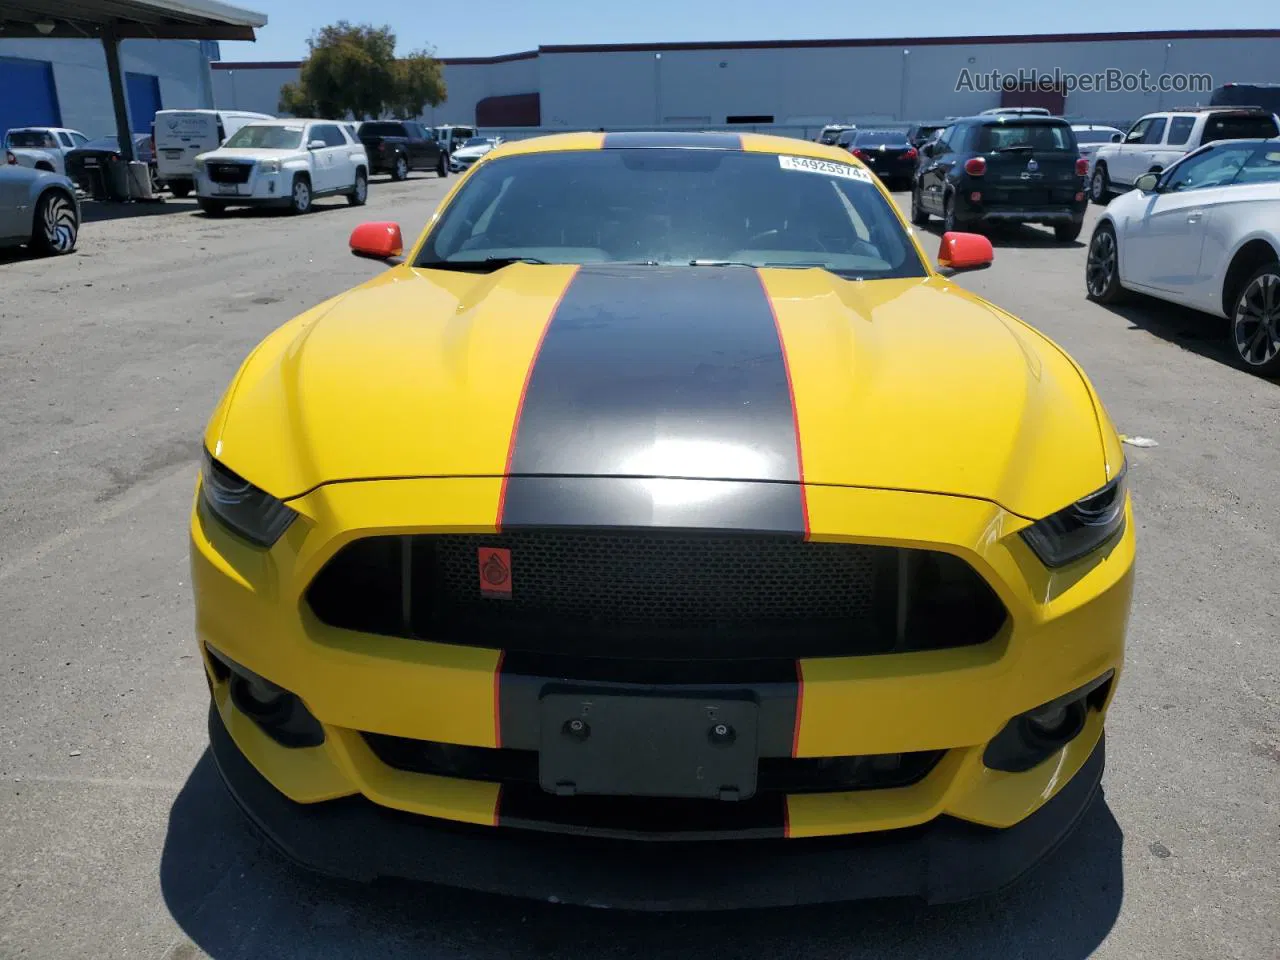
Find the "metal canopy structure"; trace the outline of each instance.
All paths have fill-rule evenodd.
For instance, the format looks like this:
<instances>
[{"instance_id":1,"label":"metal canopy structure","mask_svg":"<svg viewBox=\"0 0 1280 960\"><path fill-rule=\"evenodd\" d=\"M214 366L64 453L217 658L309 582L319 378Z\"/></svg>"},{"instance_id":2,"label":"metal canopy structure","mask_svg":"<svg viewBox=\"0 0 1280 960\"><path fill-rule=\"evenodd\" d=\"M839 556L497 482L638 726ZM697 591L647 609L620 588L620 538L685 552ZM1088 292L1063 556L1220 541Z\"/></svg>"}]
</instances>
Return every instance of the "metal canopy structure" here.
<instances>
[{"instance_id":1,"label":"metal canopy structure","mask_svg":"<svg viewBox=\"0 0 1280 960\"><path fill-rule=\"evenodd\" d=\"M265 15L213 0L0 0L0 38L97 39L103 44L110 83L121 155L127 162L134 159L132 139L119 56L119 41L130 39L256 40L255 31L268 23Z\"/></svg>"}]
</instances>

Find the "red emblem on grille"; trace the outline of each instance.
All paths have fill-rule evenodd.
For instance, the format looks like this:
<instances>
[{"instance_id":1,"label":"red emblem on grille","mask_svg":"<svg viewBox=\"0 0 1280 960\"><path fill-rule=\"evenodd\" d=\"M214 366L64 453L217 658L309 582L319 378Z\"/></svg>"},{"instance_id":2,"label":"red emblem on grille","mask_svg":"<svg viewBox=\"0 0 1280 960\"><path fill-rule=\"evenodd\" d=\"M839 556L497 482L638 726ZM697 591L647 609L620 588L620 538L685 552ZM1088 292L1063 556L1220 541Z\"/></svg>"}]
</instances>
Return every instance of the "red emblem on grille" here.
<instances>
[{"instance_id":1,"label":"red emblem on grille","mask_svg":"<svg viewBox=\"0 0 1280 960\"><path fill-rule=\"evenodd\" d=\"M483 595L496 598L509 599L512 594L511 563L510 549L482 547L478 549L478 565L480 590Z\"/></svg>"}]
</instances>

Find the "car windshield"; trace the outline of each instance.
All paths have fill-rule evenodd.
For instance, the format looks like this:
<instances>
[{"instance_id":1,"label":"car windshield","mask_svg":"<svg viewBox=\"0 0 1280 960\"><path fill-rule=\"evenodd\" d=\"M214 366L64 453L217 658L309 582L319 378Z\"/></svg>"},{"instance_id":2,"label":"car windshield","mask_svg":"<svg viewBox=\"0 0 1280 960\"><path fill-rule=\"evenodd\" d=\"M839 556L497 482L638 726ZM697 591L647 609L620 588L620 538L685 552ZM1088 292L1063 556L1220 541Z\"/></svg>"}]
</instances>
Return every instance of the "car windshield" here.
<instances>
[{"instance_id":1,"label":"car windshield","mask_svg":"<svg viewBox=\"0 0 1280 960\"><path fill-rule=\"evenodd\" d=\"M57 148L57 142L52 134L40 131L12 130L5 137L5 146L15 148Z\"/></svg>"},{"instance_id":2,"label":"car windshield","mask_svg":"<svg viewBox=\"0 0 1280 960\"><path fill-rule=\"evenodd\" d=\"M851 279L922 277L927 272L900 219L864 170L845 163L771 154L712 149L631 149L526 154L503 158L480 167L444 211L425 243L415 266L475 270L496 269L518 260L540 263L636 263L661 265L821 268Z\"/></svg>"},{"instance_id":3,"label":"car windshield","mask_svg":"<svg viewBox=\"0 0 1280 960\"><path fill-rule=\"evenodd\" d=\"M359 129L362 136L406 136L406 130L403 124L384 122L364 122Z\"/></svg>"},{"instance_id":4,"label":"car windshield","mask_svg":"<svg viewBox=\"0 0 1280 960\"><path fill-rule=\"evenodd\" d=\"M465 147L477 147L490 145L492 141L487 138L477 138L468 139L463 145Z\"/></svg>"},{"instance_id":5,"label":"car windshield","mask_svg":"<svg viewBox=\"0 0 1280 960\"><path fill-rule=\"evenodd\" d=\"M904 145L908 142L905 131L892 130L888 131L860 131L857 135L855 145L878 145L882 144L895 145Z\"/></svg>"},{"instance_id":6,"label":"car windshield","mask_svg":"<svg viewBox=\"0 0 1280 960\"><path fill-rule=\"evenodd\" d=\"M1093 143L1110 142L1113 136L1121 132L1117 130L1077 130L1073 132L1078 143Z\"/></svg>"},{"instance_id":7,"label":"car windshield","mask_svg":"<svg viewBox=\"0 0 1280 960\"><path fill-rule=\"evenodd\" d=\"M224 143L226 148L282 149L298 149L301 145L304 128L300 125L249 125L242 128Z\"/></svg>"},{"instance_id":8,"label":"car windshield","mask_svg":"<svg viewBox=\"0 0 1280 960\"><path fill-rule=\"evenodd\" d=\"M1076 144L1070 127L1064 124L1025 122L1014 121L984 125L979 128L976 150L980 152L1026 149L1043 152L1062 151L1076 151Z\"/></svg>"}]
</instances>

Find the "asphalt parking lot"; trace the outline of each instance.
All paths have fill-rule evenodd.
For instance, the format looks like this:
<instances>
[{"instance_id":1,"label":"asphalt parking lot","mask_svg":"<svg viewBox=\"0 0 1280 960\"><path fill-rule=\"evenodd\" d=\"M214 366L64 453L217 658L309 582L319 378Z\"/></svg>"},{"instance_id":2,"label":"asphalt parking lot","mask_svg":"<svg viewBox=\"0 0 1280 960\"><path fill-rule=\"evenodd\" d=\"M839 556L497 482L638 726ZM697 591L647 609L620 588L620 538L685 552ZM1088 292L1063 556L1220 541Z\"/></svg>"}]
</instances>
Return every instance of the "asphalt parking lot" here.
<instances>
[{"instance_id":1,"label":"asphalt parking lot","mask_svg":"<svg viewBox=\"0 0 1280 960\"><path fill-rule=\"evenodd\" d=\"M0 253L0 897L0 956L7 958L264 958L803 957L1202 958L1275 958L1280 936L1280 516L1280 386L1233 368L1222 322L1149 301L1109 311L1083 299L1084 242L1058 246L1045 231L1024 229L997 239L996 264L959 282L1043 329L1083 362L1123 433L1157 440L1155 448L1128 447L1139 530L1139 577L1124 678L1110 720L1105 794L1075 836L1019 888L994 900L929 910L902 902L656 919L505 900L425 887L361 888L301 875L250 836L221 786L206 751L206 689L192 641L185 527L205 419L244 355L273 326L383 269L347 253L347 234L363 219L396 219L416 234L449 182L417 177L401 185L375 180L364 210L329 199L304 219L245 212L211 221L188 200L137 208L122 218L90 207L77 254L57 261Z\"/></svg>"}]
</instances>

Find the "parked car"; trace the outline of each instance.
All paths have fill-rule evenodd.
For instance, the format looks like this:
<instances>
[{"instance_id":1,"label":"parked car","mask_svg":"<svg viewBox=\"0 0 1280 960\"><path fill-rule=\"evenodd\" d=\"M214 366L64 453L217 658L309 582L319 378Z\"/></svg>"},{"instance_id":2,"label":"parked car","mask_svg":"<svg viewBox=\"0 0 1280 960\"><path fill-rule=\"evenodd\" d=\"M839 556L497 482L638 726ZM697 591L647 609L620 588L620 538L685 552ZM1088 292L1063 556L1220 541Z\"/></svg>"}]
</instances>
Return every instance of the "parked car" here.
<instances>
[{"instance_id":1,"label":"parked car","mask_svg":"<svg viewBox=\"0 0 1280 960\"><path fill-rule=\"evenodd\" d=\"M1280 83L1237 83L1233 82L1218 86L1211 93L1209 101L1210 106L1253 106L1260 107L1280 116Z\"/></svg>"},{"instance_id":2,"label":"parked car","mask_svg":"<svg viewBox=\"0 0 1280 960\"><path fill-rule=\"evenodd\" d=\"M1124 133L1117 128L1105 125L1083 124L1073 124L1072 129L1075 135L1080 155L1091 161L1102 144L1120 142L1124 137Z\"/></svg>"},{"instance_id":3,"label":"parked car","mask_svg":"<svg viewBox=\"0 0 1280 960\"><path fill-rule=\"evenodd\" d=\"M79 131L57 127L22 127L10 129L5 133L3 145L6 163L34 168L66 175L65 155L70 151L88 142L89 138Z\"/></svg>"},{"instance_id":4,"label":"parked car","mask_svg":"<svg viewBox=\"0 0 1280 960\"><path fill-rule=\"evenodd\" d=\"M466 141L480 135L475 126L465 125L446 125L434 127L435 138L448 156L458 147Z\"/></svg>"},{"instance_id":5,"label":"parked car","mask_svg":"<svg viewBox=\"0 0 1280 960\"><path fill-rule=\"evenodd\" d=\"M858 132L857 128L853 127L849 127L841 131L837 137L833 145L848 152L852 151Z\"/></svg>"},{"instance_id":6,"label":"parked car","mask_svg":"<svg viewBox=\"0 0 1280 960\"><path fill-rule=\"evenodd\" d=\"M856 125L850 124L830 124L823 127L819 135L816 139L816 142L826 145L836 145L840 137L844 132L856 129Z\"/></svg>"},{"instance_id":7,"label":"parked car","mask_svg":"<svg viewBox=\"0 0 1280 960\"><path fill-rule=\"evenodd\" d=\"M503 142L501 137L474 137L464 143L450 155L450 171L457 173L465 172L481 157L485 155Z\"/></svg>"},{"instance_id":8,"label":"parked car","mask_svg":"<svg viewBox=\"0 0 1280 960\"><path fill-rule=\"evenodd\" d=\"M947 126L948 121L942 121L920 122L912 124L908 129L906 134L908 142L917 149L929 140L934 138L936 134Z\"/></svg>"},{"instance_id":9,"label":"parked car","mask_svg":"<svg viewBox=\"0 0 1280 960\"><path fill-rule=\"evenodd\" d=\"M187 110L161 110L156 113L154 125L154 148L157 155L157 175L176 197L187 197L195 188L195 157L217 149L231 136L248 123L275 118L265 114L240 111L191 109Z\"/></svg>"},{"instance_id":10,"label":"parked car","mask_svg":"<svg viewBox=\"0 0 1280 960\"><path fill-rule=\"evenodd\" d=\"M1137 537L1119 436L1090 381L1060 347L938 272L869 171L848 153L789 138L635 132L505 143L470 171L415 241L386 221L356 227L352 252L396 265L267 336L247 357L209 421L188 525L196 663L207 683L212 763L251 825L297 862L335 876L426 880L604 908L707 909L902 896L945 902L995 893L1050 855L1095 806L1105 763L1106 717L1122 681ZM937 254L947 274L992 263L989 239L951 234Z\"/></svg>"},{"instance_id":11,"label":"parked car","mask_svg":"<svg viewBox=\"0 0 1280 960\"><path fill-rule=\"evenodd\" d=\"M36 253L46 255L65 255L75 250L80 222L80 209L74 184L64 175L13 164L0 165L0 247L27 245Z\"/></svg>"},{"instance_id":12,"label":"parked car","mask_svg":"<svg viewBox=\"0 0 1280 960\"><path fill-rule=\"evenodd\" d=\"M1280 139L1216 141L1180 159L1161 173L1148 173L1137 178L1136 189L1113 200L1103 212L1091 238L1085 275L1088 298L1103 303L1114 302L1130 289L1230 320L1233 346L1244 367L1264 376L1280 376Z\"/></svg>"},{"instance_id":13,"label":"parked car","mask_svg":"<svg viewBox=\"0 0 1280 960\"><path fill-rule=\"evenodd\" d=\"M101 195L101 177L105 176L111 164L121 162L122 158L118 136L112 135L87 142L66 154L67 175L82 189L94 195ZM150 136L145 134L134 134L132 140L135 161L147 162L153 190L159 188L154 147Z\"/></svg>"},{"instance_id":14,"label":"parked car","mask_svg":"<svg viewBox=\"0 0 1280 960\"><path fill-rule=\"evenodd\" d=\"M447 154L431 129L413 121L364 121L359 128L359 138L369 158L371 174L389 173L394 181L404 181L412 170L434 171L439 177L448 177L450 167Z\"/></svg>"},{"instance_id":15,"label":"parked car","mask_svg":"<svg viewBox=\"0 0 1280 960\"><path fill-rule=\"evenodd\" d=\"M875 173L890 190L908 188L915 172L918 151L909 141L905 130L869 130L863 129L856 132L850 152Z\"/></svg>"},{"instance_id":16,"label":"parked car","mask_svg":"<svg viewBox=\"0 0 1280 960\"><path fill-rule=\"evenodd\" d=\"M200 208L214 217L234 206L280 206L298 215L310 212L315 198L343 194L353 206L363 205L367 199L370 163L364 146L350 135L342 121L286 119L254 122L243 127L219 149L196 157L196 190Z\"/></svg>"},{"instance_id":17,"label":"parked car","mask_svg":"<svg viewBox=\"0 0 1280 960\"><path fill-rule=\"evenodd\" d=\"M1040 107L1028 106L1026 107L1004 107L992 108L981 111L980 116L1053 116L1052 112L1046 108Z\"/></svg>"},{"instance_id":18,"label":"parked car","mask_svg":"<svg viewBox=\"0 0 1280 960\"><path fill-rule=\"evenodd\" d=\"M1090 197L1095 203L1106 204L1112 195L1132 188L1139 177L1149 172L1159 173L1186 154L1212 142L1231 139L1270 138L1280 134L1280 126L1275 115L1265 108L1245 107L1211 107L1159 112L1143 116L1129 130L1120 142L1101 145L1094 155L1090 177Z\"/></svg>"},{"instance_id":19,"label":"parked car","mask_svg":"<svg viewBox=\"0 0 1280 960\"><path fill-rule=\"evenodd\" d=\"M1033 223L1051 225L1058 241L1074 241L1081 231L1088 202L1083 192L1089 163L1080 156L1071 126L1060 118L1033 115L1015 116L988 114L957 121L924 146L912 187L911 218L916 225L925 226L932 215L943 217L945 231L964 230L991 223Z\"/></svg>"}]
</instances>

